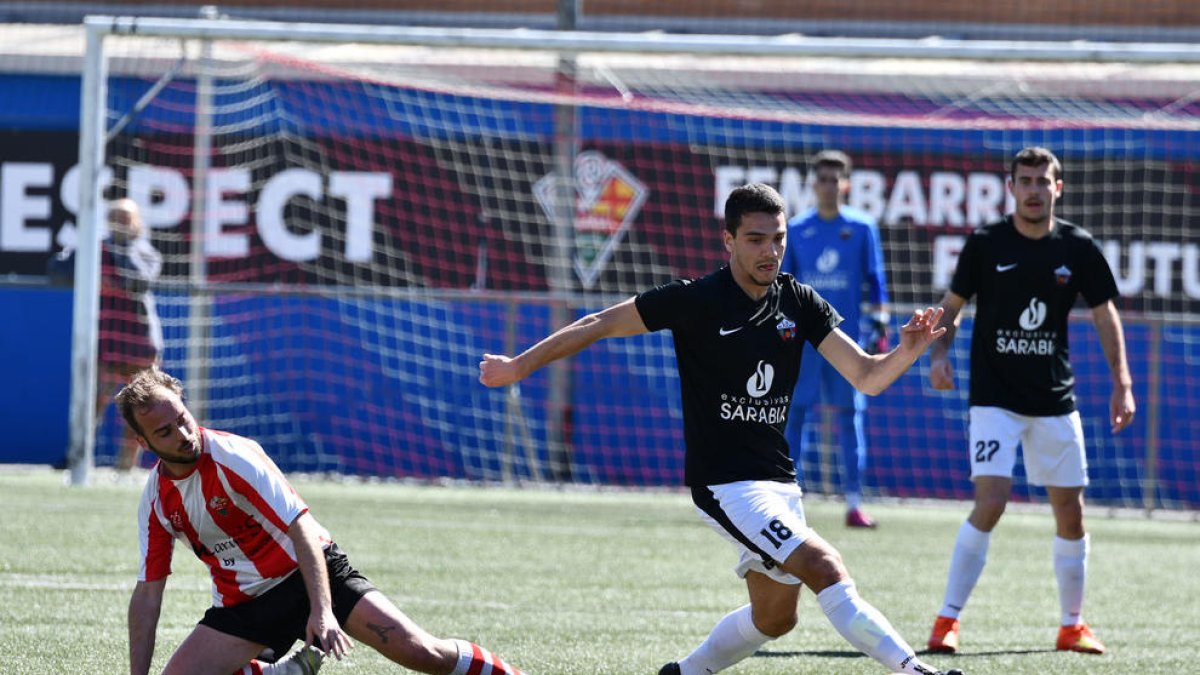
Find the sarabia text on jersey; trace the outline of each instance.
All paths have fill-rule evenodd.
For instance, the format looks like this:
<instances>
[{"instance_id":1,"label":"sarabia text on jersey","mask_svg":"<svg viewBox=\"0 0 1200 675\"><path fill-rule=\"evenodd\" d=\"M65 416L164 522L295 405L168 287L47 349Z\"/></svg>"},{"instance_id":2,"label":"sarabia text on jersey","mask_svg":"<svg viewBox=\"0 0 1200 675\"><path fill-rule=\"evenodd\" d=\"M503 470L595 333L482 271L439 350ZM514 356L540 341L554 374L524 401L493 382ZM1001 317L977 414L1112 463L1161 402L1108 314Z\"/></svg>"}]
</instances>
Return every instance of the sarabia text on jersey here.
<instances>
[{"instance_id":1,"label":"sarabia text on jersey","mask_svg":"<svg viewBox=\"0 0 1200 675\"><path fill-rule=\"evenodd\" d=\"M795 474L784 433L790 401L800 365L804 342L819 345L843 318L810 287L799 283L790 274L780 274L760 300L755 301L737 285L728 266L697 280L677 280L636 296L636 306L645 325L651 331L670 329L673 335L682 395L686 450L685 461L685 484L695 487L745 480L794 481Z\"/></svg>"},{"instance_id":2,"label":"sarabia text on jersey","mask_svg":"<svg viewBox=\"0 0 1200 675\"><path fill-rule=\"evenodd\" d=\"M139 535L142 563L138 581L156 581L170 575L175 538L184 542L211 571L214 606L225 607L242 603L271 589L298 569L293 545L286 532L292 522L307 511L306 504L259 445L253 440L223 432L200 428L202 451L191 474L175 479L156 467L145 487L139 509ZM331 540L327 532L320 531L321 544L326 547Z\"/></svg>"},{"instance_id":3,"label":"sarabia text on jersey","mask_svg":"<svg viewBox=\"0 0 1200 675\"><path fill-rule=\"evenodd\" d=\"M1020 235L1010 217L972 232L963 246L949 290L966 299L977 295L971 350L970 404L974 406L994 406L1029 416L1058 416L1075 411L1074 378L1069 359L1068 316L1080 294L1090 309L1119 296L1114 276L1096 241L1082 228L1058 219L1048 235L1038 240Z\"/></svg>"}]
</instances>

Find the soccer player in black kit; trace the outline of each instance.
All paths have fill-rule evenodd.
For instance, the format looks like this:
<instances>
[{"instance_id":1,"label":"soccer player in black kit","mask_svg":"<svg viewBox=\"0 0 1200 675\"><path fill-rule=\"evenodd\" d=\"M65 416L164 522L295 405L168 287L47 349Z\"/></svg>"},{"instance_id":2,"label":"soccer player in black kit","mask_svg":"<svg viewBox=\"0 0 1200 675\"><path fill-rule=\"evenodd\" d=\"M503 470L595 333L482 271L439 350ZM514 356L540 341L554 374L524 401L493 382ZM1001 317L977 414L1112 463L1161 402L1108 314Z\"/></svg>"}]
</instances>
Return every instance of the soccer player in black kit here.
<instances>
[{"instance_id":1,"label":"soccer player in black kit","mask_svg":"<svg viewBox=\"0 0 1200 675\"><path fill-rule=\"evenodd\" d=\"M879 394L907 370L944 329L935 329L941 310L918 311L900 330L900 346L886 354L868 355L837 327L843 318L811 288L778 271L787 237L784 201L772 187L753 183L733 190L725 205L724 245L730 256L728 265L700 279L674 281L582 318L550 335L517 357L483 354L480 381L491 388L515 383L553 361L573 355L601 338L630 336L663 329L672 330L681 383L686 447L685 480L701 518L737 548L741 556L737 571L747 584L750 602L722 618L705 641L684 659L666 664L659 673L688 675L718 672L753 654L761 645L790 631L796 625L800 583L811 588L827 618L847 641L894 672L931 674L939 671L922 662L881 613L859 596L837 550L807 526L784 432L792 392L798 376L803 344L808 342L860 391Z\"/></svg>"},{"instance_id":2,"label":"soccer player in black kit","mask_svg":"<svg viewBox=\"0 0 1200 675\"><path fill-rule=\"evenodd\" d=\"M1068 358L1068 315L1080 294L1090 309L1114 382L1109 406L1112 432L1119 432L1132 422L1135 409L1121 323L1113 301L1119 294L1113 275L1097 243L1085 229L1054 217L1054 206L1063 189L1061 163L1048 149L1033 146L1020 151L1011 162L1009 188L1015 200L1015 214L972 233L963 247L949 290L942 301L944 336L932 348L930 377L934 389L951 389L955 385L948 353L965 303L974 295L977 307L971 350L969 409L969 452L975 497L974 509L958 531L943 601L927 647L934 652L955 652L959 646L959 616L985 565L991 530L997 525L1009 498L1018 443L1022 446L1029 483L1045 486L1056 521L1053 555L1062 615L1056 649L1097 654L1106 650L1081 617L1089 542L1083 526L1083 491L1087 478L1083 431L1073 392L1074 378Z\"/></svg>"}]
</instances>

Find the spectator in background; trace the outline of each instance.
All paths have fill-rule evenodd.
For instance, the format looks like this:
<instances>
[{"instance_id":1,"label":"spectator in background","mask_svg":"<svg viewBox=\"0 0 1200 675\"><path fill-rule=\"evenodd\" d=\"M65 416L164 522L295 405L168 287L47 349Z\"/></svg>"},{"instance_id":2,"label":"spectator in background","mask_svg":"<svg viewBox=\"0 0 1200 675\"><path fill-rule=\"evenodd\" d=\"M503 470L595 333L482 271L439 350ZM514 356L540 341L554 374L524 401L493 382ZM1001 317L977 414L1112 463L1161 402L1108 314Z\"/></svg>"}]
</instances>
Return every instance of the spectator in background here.
<instances>
[{"instance_id":1,"label":"spectator in background","mask_svg":"<svg viewBox=\"0 0 1200 675\"><path fill-rule=\"evenodd\" d=\"M101 244L100 305L98 324L98 363L95 425L98 431L114 392L140 370L159 363L162 349L162 331L150 285L161 274L162 256L151 244L143 226L139 206L131 198L121 198L108 203L108 234ZM74 286L75 247L70 245L50 260L47 267L48 280L53 286ZM127 471L140 463L141 449L130 430L125 427L115 463L117 470Z\"/></svg>"},{"instance_id":2,"label":"spectator in background","mask_svg":"<svg viewBox=\"0 0 1200 675\"><path fill-rule=\"evenodd\" d=\"M108 208L108 223L109 235L102 246L98 357L99 373L96 420L98 426L116 388L125 385L137 371L159 363L162 349L162 331L150 284L160 276L163 257L152 245L145 231L137 203L128 197L112 201ZM139 464L141 450L130 429L125 427L115 465L118 471L127 471Z\"/></svg>"},{"instance_id":3,"label":"spectator in background","mask_svg":"<svg viewBox=\"0 0 1200 675\"><path fill-rule=\"evenodd\" d=\"M843 204L850 185L851 160L844 152L829 150L818 153L811 161L817 206L789 220L788 245L781 268L812 288L845 315L841 329L871 355L889 351L887 294L882 250L877 226L871 216ZM803 477L802 459L810 453L809 435L803 433L806 421L821 427L821 403L831 408L840 450L842 488L846 501L846 527L873 528L877 524L861 508L862 482L867 453L864 420L867 399L810 346L806 346L785 433L800 481ZM862 303L868 302L870 333L862 332Z\"/></svg>"},{"instance_id":4,"label":"spectator in background","mask_svg":"<svg viewBox=\"0 0 1200 675\"><path fill-rule=\"evenodd\" d=\"M315 675L325 653L341 659L351 647L351 636L394 662L412 670L443 675L521 675L520 671L480 646L464 640L440 639L423 630L357 571L261 446L252 439L200 427L183 401L182 382L155 367L138 372L116 397L121 415L141 443L159 459L144 488L138 513L141 566L128 609L130 674L145 675L152 665L159 617L177 539L210 569L213 604L169 659L164 672L257 675ZM285 654L298 639L307 645L271 665L254 658L268 648L276 654Z\"/></svg>"}]
</instances>

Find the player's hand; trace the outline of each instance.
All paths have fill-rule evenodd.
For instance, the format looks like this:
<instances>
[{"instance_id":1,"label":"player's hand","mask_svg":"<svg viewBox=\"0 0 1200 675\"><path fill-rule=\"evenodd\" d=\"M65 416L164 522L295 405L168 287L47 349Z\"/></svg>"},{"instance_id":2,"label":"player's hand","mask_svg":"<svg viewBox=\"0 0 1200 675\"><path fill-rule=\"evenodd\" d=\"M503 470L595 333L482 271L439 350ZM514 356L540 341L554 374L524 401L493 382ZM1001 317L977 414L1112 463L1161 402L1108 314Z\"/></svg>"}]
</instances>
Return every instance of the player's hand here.
<instances>
[{"instance_id":1,"label":"player's hand","mask_svg":"<svg viewBox=\"0 0 1200 675\"><path fill-rule=\"evenodd\" d=\"M947 332L945 327L937 328L944 312L942 307L914 310L913 316L900 329L900 347L913 351L917 354L923 353L928 346Z\"/></svg>"},{"instance_id":2,"label":"player's hand","mask_svg":"<svg viewBox=\"0 0 1200 675\"><path fill-rule=\"evenodd\" d=\"M334 656L339 661L352 648L352 642L350 638L341 628L330 610L324 611L314 611L310 616L306 628L306 646L315 646L325 654Z\"/></svg>"},{"instance_id":3,"label":"player's hand","mask_svg":"<svg viewBox=\"0 0 1200 675\"><path fill-rule=\"evenodd\" d=\"M935 390L953 390L955 385L953 368L949 358L936 358L931 361L930 372L930 383Z\"/></svg>"},{"instance_id":4,"label":"player's hand","mask_svg":"<svg viewBox=\"0 0 1200 675\"><path fill-rule=\"evenodd\" d=\"M1136 411L1136 407L1130 387L1114 387L1111 399L1111 417L1112 433L1118 433L1132 423Z\"/></svg>"},{"instance_id":5,"label":"player's hand","mask_svg":"<svg viewBox=\"0 0 1200 675\"><path fill-rule=\"evenodd\" d=\"M487 387L499 387L511 384L520 380L521 375L514 359L503 355L484 354L483 359L479 364L480 373L479 381Z\"/></svg>"}]
</instances>

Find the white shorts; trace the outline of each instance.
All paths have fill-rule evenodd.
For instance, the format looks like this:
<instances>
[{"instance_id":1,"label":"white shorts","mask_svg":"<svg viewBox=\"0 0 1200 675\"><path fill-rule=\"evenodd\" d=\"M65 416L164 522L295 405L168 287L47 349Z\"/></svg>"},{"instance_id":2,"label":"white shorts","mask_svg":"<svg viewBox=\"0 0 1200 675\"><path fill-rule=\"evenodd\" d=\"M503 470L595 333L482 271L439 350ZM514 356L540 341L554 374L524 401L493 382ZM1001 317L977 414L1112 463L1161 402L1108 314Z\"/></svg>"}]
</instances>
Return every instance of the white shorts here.
<instances>
[{"instance_id":1,"label":"white shorts","mask_svg":"<svg viewBox=\"0 0 1200 675\"><path fill-rule=\"evenodd\" d=\"M969 442L972 479L979 476L1013 477L1018 442L1023 450L1025 466L1028 482L1034 485L1060 487L1080 487L1088 484L1084 439L1080 416L1077 410L1065 415L1044 417L1021 415L999 407L973 406L969 408Z\"/></svg>"},{"instance_id":2,"label":"white shorts","mask_svg":"<svg viewBox=\"0 0 1200 675\"><path fill-rule=\"evenodd\" d=\"M784 561L810 535L801 501L801 489L795 482L757 481L741 481L731 483L692 488L693 500L702 519L739 550L740 560L734 571L743 579L750 570L759 572L781 583L793 585L801 584L800 580L779 568L779 562Z\"/></svg>"}]
</instances>

